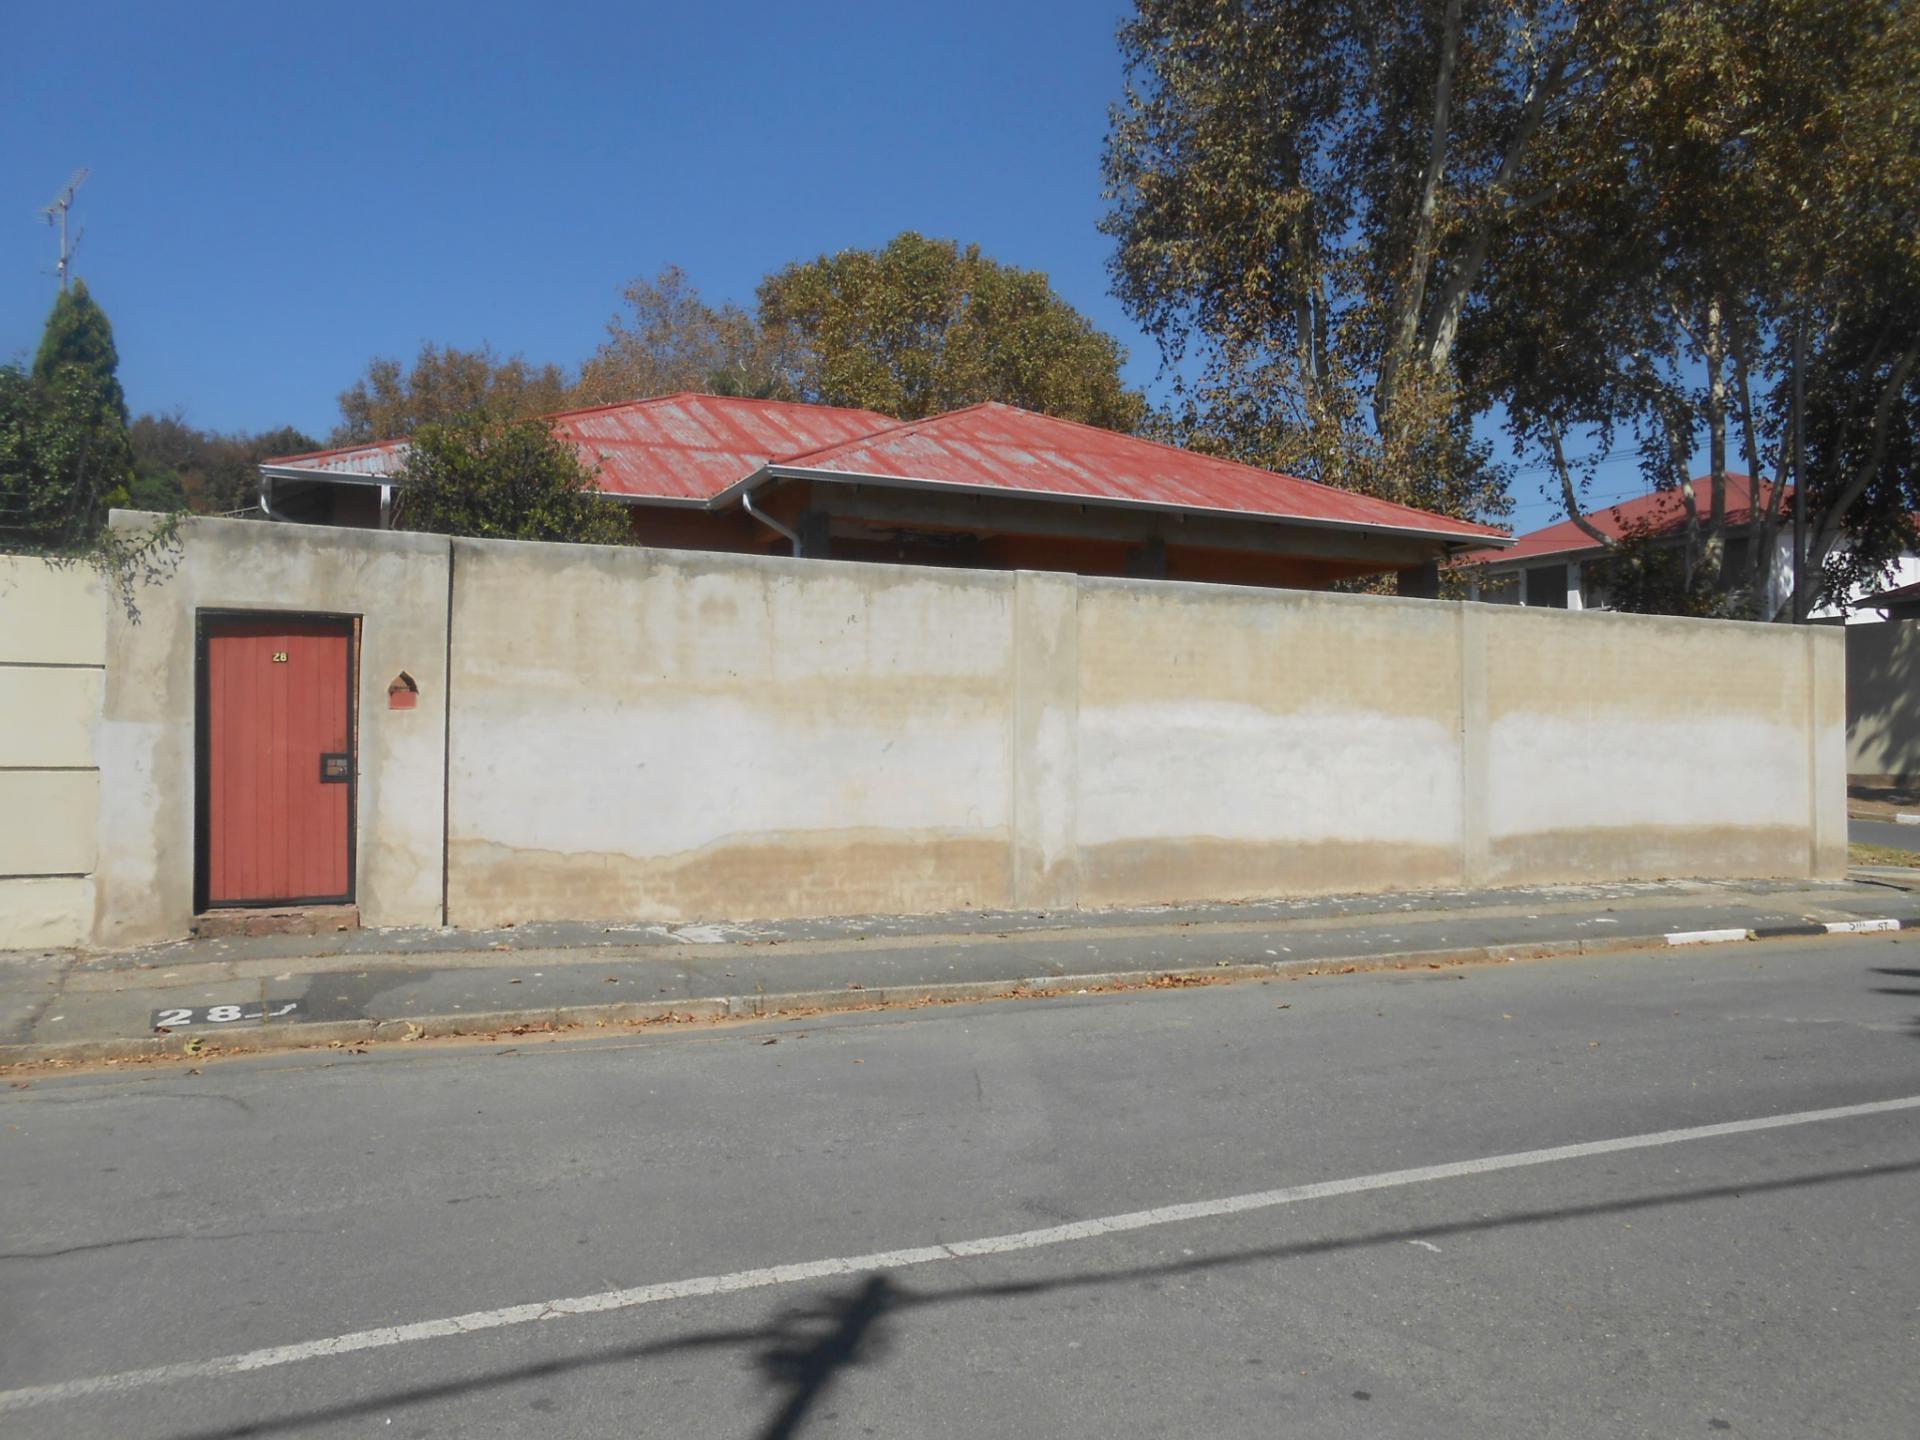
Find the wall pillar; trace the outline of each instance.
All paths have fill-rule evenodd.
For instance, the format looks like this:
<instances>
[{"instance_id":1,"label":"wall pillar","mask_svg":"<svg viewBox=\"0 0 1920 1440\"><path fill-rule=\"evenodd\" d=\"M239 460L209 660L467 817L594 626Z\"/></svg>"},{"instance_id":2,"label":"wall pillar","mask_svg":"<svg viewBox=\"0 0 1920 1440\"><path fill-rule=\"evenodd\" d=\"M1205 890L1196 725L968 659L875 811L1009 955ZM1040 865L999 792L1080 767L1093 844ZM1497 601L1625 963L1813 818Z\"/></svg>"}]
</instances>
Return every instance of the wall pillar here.
<instances>
[{"instance_id":1,"label":"wall pillar","mask_svg":"<svg viewBox=\"0 0 1920 1440\"><path fill-rule=\"evenodd\" d=\"M1020 570L1016 576L1012 610L1012 699L1010 727L1011 892L1014 906L1024 908L1066 908L1078 902L1076 805L1078 796L1078 582L1074 576Z\"/></svg>"},{"instance_id":2,"label":"wall pillar","mask_svg":"<svg viewBox=\"0 0 1920 1440\"><path fill-rule=\"evenodd\" d=\"M830 558L830 514L824 510L808 509L801 514L796 527L799 538L798 554L807 558Z\"/></svg>"},{"instance_id":3,"label":"wall pillar","mask_svg":"<svg viewBox=\"0 0 1920 1440\"><path fill-rule=\"evenodd\" d=\"M1439 595L1439 566L1437 561L1429 561L1413 569L1400 571L1396 577L1396 593L1403 598L1436 599Z\"/></svg>"},{"instance_id":4,"label":"wall pillar","mask_svg":"<svg viewBox=\"0 0 1920 1440\"><path fill-rule=\"evenodd\" d=\"M1801 628L1807 645L1808 669L1809 874L1818 879L1844 879L1848 864L1847 801L1847 706L1846 639L1843 627L1806 626Z\"/></svg>"},{"instance_id":5,"label":"wall pillar","mask_svg":"<svg viewBox=\"0 0 1920 1440\"><path fill-rule=\"evenodd\" d=\"M1488 823L1490 776L1490 717L1488 693L1488 639L1486 614L1470 604L1458 607L1462 709L1461 724L1462 784L1461 791L1462 882L1470 886L1487 884L1492 870Z\"/></svg>"}]
</instances>

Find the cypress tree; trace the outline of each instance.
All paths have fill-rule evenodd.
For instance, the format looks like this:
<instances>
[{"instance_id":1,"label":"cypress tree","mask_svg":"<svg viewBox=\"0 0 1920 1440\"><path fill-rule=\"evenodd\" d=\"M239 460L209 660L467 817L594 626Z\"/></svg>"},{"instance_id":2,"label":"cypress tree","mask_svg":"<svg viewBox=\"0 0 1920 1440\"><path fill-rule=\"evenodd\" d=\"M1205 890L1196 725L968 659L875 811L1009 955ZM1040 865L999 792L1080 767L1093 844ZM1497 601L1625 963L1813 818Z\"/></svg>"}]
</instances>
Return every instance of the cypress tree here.
<instances>
[{"instance_id":1,"label":"cypress tree","mask_svg":"<svg viewBox=\"0 0 1920 1440\"><path fill-rule=\"evenodd\" d=\"M117 374L118 359L111 324L82 281L75 281L70 290L61 291L50 314L31 370L35 380L50 385L63 368L76 365L86 373L123 428L128 424L128 411Z\"/></svg>"}]
</instances>

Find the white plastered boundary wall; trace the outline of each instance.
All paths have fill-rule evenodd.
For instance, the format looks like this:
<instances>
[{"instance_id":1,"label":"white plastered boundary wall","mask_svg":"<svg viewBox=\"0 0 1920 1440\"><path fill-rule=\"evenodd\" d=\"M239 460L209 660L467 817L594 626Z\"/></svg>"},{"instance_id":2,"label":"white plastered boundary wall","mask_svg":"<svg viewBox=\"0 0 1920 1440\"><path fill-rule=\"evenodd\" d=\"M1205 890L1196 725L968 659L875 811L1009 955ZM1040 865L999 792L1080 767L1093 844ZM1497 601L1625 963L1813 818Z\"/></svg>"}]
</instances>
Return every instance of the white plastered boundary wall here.
<instances>
[{"instance_id":1,"label":"white plastered boundary wall","mask_svg":"<svg viewBox=\"0 0 1920 1440\"><path fill-rule=\"evenodd\" d=\"M37 559L0 556L0 948L50 948L85 944L92 936L99 776L95 753L96 731L104 687L106 597L97 575L83 566L55 566Z\"/></svg>"},{"instance_id":2,"label":"white plastered boundary wall","mask_svg":"<svg viewBox=\"0 0 1920 1440\"><path fill-rule=\"evenodd\" d=\"M1845 870L1843 637L1819 630L1212 586L476 540L198 520L173 578L143 593L141 624L107 616L94 943L122 944L183 934L192 910L195 613L223 607L355 615L361 623L357 892L365 923L486 925L539 919L692 920L1190 900L1455 885L1670 876L1832 876ZM389 712L384 689L401 669L420 685L417 709Z\"/></svg>"},{"instance_id":3,"label":"white plastered boundary wall","mask_svg":"<svg viewBox=\"0 0 1920 1440\"><path fill-rule=\"evenodd\" d=\"M194 911L197 619L208 611L256 611L355 617L360 623L357 759L356 900L367 925L432 925L441 921L448 541L441 537L240 521L194 520L182 526L182 553L168 578L139 590L137 620L116 604L108 608L106 691L98 742L101 777L95 944L118 947L186 934ZM403 669L419 684L418 708L393 712L386 707L386 685ZM115 527L139 525L144 517L114 512Z\"/></svg>"}]
</instances>

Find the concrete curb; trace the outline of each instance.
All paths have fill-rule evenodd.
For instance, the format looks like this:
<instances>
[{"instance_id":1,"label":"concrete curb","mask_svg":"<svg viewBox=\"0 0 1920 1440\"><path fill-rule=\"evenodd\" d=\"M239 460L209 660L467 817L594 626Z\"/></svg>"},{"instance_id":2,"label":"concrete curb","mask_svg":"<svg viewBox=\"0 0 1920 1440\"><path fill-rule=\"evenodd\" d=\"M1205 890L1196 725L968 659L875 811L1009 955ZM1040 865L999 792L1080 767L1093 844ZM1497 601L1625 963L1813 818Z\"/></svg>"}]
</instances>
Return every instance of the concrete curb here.
<instances>
[{"instance_id":1,"label":"concrete curb","mask_svg":"<svg viewBox=\"0 0 1920 1440\"><path fill-rule=\"evenodd\" d=\"M1667 933L1663 939L1668 946L1696 945L1785 938L1874 933L1920 928L1920 919L1876 918L1833 922L1811 922L1744 929L1718 929Z\"/></svg>"},{"instance_id":2,"label":"concrete curb","mask_svg":"<svg viewBox=\"0 0 1920 1440\"><path fill-rule=\"evenodd\" d=\"M0 1066L79 1065L138 1059L231 1057L274 1052L362 1046L374 1042L547 1033L596 1028L665 1026L845 1011L917 1008L936 1005L1217 984L1323 974L1345 974L1630 952L1685 945L1920 929L1917 919L1878 919L1616 937L1486 945L1276 961L867 988L853 987L718 997L659 1003L627 1002L383 1019L270 1023L248 1031L184 1033L99 1040L0 1045Z\"/></svg>"}]
</instances>

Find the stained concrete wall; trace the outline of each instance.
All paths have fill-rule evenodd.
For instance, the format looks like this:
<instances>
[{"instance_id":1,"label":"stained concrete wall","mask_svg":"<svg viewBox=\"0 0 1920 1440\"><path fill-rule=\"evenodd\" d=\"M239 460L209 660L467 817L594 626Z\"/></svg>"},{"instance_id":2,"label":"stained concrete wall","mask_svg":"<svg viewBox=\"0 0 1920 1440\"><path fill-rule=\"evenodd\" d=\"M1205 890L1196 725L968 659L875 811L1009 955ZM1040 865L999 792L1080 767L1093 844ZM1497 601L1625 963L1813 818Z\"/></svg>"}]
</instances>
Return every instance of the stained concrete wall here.
<instances>
[{"instance_id":1,"label":"stained concrete wall","mask_svg":"<svg viewBox=\"0 0 1920 1440\"><path fill-rule=\"evenodd\" d=\"M0 948L59 947L85 944L92 934L99 774L95 754L96 730L104 689L106 597L96 573L82 566L55 566L36 559L0 557Z\"/></svg>"},{"instance_id":2,"label":"stained concrete wall","mask_svg":"<svg viewBox=\"0 0 1920 1440\"><path fill-rule=\"evenodd\" d=\"M105 703L97 746L101 777L95 943L125 945L182 935L193 913L195 766L196 617L204 611L228 609L356 616L360 621L359 757L356 894L364 924L427 925L441 922L448 540L440 537L239 521L195 520L184 525L180 559L166 578L139 591L137 620L116 604L107 610ZM390 712L385 687L403 669L419 683L417 708ZM144 517L115 512L115 528L137 527Z\"/></svg>"},{"instance_id":3,"label":"stained concrete wall","mask_svg":"<svg viewBox=\"0 0 1920 1440\"><path fill-rule=\"evenodd\" d=\"M1844 653L1840 636L1828 630L1628 615L1575 614L1468 606L1467 664L1484 667L1487 747L1483 783L1471 787L1484 797L1484 847L1468 873L1494 883L1662 876L1837 876L1845 870Z\"/></svg>"},{"instance_id":4,"label":"stained concrete wall","mask_svg":"<svg viewBox=\"0 0 1920 1440\"><path fill-rule=\"evenodd\" d=\"M461 924L560 916L668 919L1081 905L1447 885L1643 877L1838 875L1845 867L1840 637L1771 627L1153 582L456 541L448 904Z\"/></svg>"},{"instance_id":5,"label":"stained concrete wall","mask_svg":"<svg viewBox=\"0 0 1920 1440\"><path fill-rule=\"evenodd\" d=\"M1909 785L1920 782L1920 619L1848 626L1845 631L1847 683L1847 769L1852 780L1867 785Z\"/></svg>"},{"instance_id":6,"label":"stained concrete wall","mask_svg":"<svg viewBox=\"0 0 1920 1440\"><path fill-rule=\"evenodd\" d=\"M366 923L487 925L545 918L668 920L1065 906L1433 886L1688 875L1834 875L1845 867L1843 639L1837 632L1161 582L467 540L204 520L190 525L178 574L145 594L141 624L107 620L96 941L111 944L184 932L192 904L194 614L212 607L354 614L362 624L358 891ZM421 686L417 710L387 711L386 682L404 668Z\"/></svg>"},{"instance_id":7,"label":"stained concrete wall","mask_svg":"<svg viewBox=\"0 0 1920 1440\"><path fill-rule=\"evenodd\" d=\"M459 540L454 545L453 681L448 858L450 911L461 924L494 924L546 916L688 918L922 911L1010 903L1009 846L1013 757L1007 722L1015 577L1003 574L655 551Z\"/></svg>"}]
</instances>

